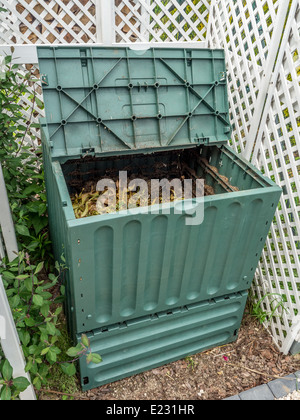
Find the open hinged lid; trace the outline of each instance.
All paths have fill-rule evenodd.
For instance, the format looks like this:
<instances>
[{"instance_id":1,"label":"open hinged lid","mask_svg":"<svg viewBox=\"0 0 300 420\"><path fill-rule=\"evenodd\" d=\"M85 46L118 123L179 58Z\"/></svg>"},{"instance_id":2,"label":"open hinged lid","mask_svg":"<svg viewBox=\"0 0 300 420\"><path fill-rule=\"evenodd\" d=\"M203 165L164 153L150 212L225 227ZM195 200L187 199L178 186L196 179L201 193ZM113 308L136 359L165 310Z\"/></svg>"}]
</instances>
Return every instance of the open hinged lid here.
<instances>
[{"instance_id":1,"label":"open hinged lid","mask_svg":"<svg viewBox=\"0 0 300 420\"><path fill-rule=\"evenodd\" d=\"M44 96L46 117L52 158L78 158L87 154L99 156L184 148L202 144L216 145L226 143L230 137L229 109L227 95L227 85L224 52L220 50L181 48L151 48L145 51L133 50L126 47L43 47L37 47Z\"/></svg>"}]
</instances>

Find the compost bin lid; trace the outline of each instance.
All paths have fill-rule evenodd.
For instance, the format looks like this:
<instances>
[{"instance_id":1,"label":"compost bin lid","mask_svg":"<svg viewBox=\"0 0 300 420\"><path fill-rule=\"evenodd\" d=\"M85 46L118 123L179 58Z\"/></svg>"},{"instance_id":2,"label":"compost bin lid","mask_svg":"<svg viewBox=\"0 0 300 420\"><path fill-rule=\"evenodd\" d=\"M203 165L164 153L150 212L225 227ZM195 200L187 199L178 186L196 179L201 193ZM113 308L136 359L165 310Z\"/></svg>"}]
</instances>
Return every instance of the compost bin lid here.
<instances>
[{"instance_id":1,"label":"compost bin lid","mask_svg":"<svg viewBox=\"0 0 300 420\"><path fill-rule=\"evenodd\" d=\"M105 155L120 155L128 153L185 148L201 144L214 145L226 143L230 137L229 111L224 51L199 48L151 48L142 51L124 47L58 47L37 47L45 106L46 120L49 134L48 141L50 146L52 158L78 158L87 154L98 156Z\"/></svg>"}]
</instances>

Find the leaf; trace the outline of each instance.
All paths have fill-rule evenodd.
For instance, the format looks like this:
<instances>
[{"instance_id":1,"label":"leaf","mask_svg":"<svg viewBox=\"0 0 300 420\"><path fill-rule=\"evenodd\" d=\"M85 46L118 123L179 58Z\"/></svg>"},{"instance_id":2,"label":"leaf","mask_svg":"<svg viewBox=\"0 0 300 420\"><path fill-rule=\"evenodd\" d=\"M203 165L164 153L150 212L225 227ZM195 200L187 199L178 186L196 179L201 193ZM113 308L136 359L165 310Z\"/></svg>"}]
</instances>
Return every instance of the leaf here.
<instances>
[{"instance_id":1,"label":"leaf","mask_svg":"<svg viewBox=\"0 0 300 420\"><path fill-rule=\"evenodd\" d=\"M61 368L64 373L69 376L74 376L76 373L76 368L74 364L69 363L65 363L61 365Z\"/></svg>"},{"instance_id":2,"label":"leaf","mask_svg":"<svg viewBox=\"0 0 300 420\"><path fill-rule=\"evenodd\" d=\"M47 322L46 327L48 334L52 336L56 335L56 329L54 325L49 322Z\"/></svg>"},{"instance_id":3,"label":"leaf","mask_svg":"<svg viewBox=\"0 0 300 420\"><path fill-rule=\"evenodd\" d=\"M87 365L88 364L90 364L91 363L93 358L92 353L89 353L86 358Z\"/></svg>"},{"instance_id":4,"label":"leaf","mask_svg":"<svg viewBox=\"0 0 300 420\"><path fill-rule=\"evenodd\" d=\"M8 55L9 56L6 56L4 60L5 64L7 64L11 63L12 59L12 56Z\"/></svg>"},{"instance_id":5,"label":"leaf","mask_svg":"<svg viewBox=\"0 0 300 420\"><path fill-rule=\"evenodd\" d=\"M31 338L29 332L26 331L23 336L22 341L23 345L26 347L29 343Z\"/></svg>"},{"instance_id":6,"label":"leaf","mask_svg":"<svg viewBox=\"0 0 300 420\"><path fill-rule=\"evenodd\" d=\"M26 288L29 292L32 292L33 287L32 280L31 278L27 278L24 282L24 284Z\"/></svg>"},{"instance_id":7,"label":"leaf","mask_svg":"<svg viewBox=\"0 0 300 420\"><path fill-rule=\"evenodd\" d=\"M44 302L43 298L39 295L35 294L33 297L33 303L37 306L41 307L42 306Z\"/></svg>"},{"instance_id":8,"label":"leaf","mask_svg":"<svg viewBox=\"0 0 300 420\"><path fill-rule=\"evenodd\" d=\"M81 339L82 343L85 347L89 347L90 346L90 342L88 338L85 334L82 334Z\"/></svg>"},{"instance_id":9,"label":"leaf","mask_svg":"<svg viewBox=\"0 0 300 420\"><path fill-rule=\"evenodd\" d=\"M41 351L41 356L46 355L49 351L50 348L48 347L44 349Z\"/></svg>"},{"instance_id":10,"label":"leaf","mask_svg":"<svg viewBox=\"0 0 300 420\"><path fill-rule=\"evenodd\" d=\"M46 318L48 316L50 308L50 305L46 303L44 304L43 304L40 311L42 315Z\"/></svg>"},{"instance_id":11,"label":"leaf","mask_svg":"<svg viewBox=\"0 0 300 420\"><path fill-rule=\"evenodd\" d=\"M15 227L17 231L20 235L30 237L29 229L24 225L16 225Z\"/></svg>"},{"instance_id":12,"label":"leaf","mask_svg":"<svg viewBox=\"0 0 300 420\"><path fill-rule=\"evenodd\" d=\"M19 275L15 278L19 280L24 280L28 278L30 276L28 275Z\"/></svg>"},{"instance_id":13,"label":"leaf","mask_svg":"<svg viewBox=\"0 0 300 420\"><path fill-rule=\"evenodd\" d=\"M46 357L48 361L48 362L53 363L55 363L57 360L57 352L51 347L50 347Z\"/></svg>"},{"instance_id":14,"label":"leaf","mask_svg":"<svg viewBox=\"0 0 300 420\"><path fill-rule=\"evenodd\" d=\"M1 390L0 399L3 401L7 401L11 400L11 391L9 387L8 386L4 386Z\"/></svg>"},{"instance_id":15,"label":"leaf","mask_svg":"<svg viewBox=\"0 0 300 420\"><path fill-rule=\"evenodd\" d=\"M5 360L2 369L2 375L4 380L6 381L10 381L12 377L13 371L13 370L8 360Z\"/></svg>"},{"instance_id":16,"label":"leaf","mask_svg":"<svg viewBox=\"0 0 300 420\"><path fill-rule=\"evenodd\" d=\"M18 377L13 380L13 384L19 392L24 392L30 385L30 383L27 378L23 377Z\"/></svg>"},{"instance_id":17,"label":"leaf","mask_svg":"<svg viewBox=\"0 0 300 420\"><path fill-rule=\"evenodd\" d=\"M14 295L12 299L9 299L10 303L12 307L12 308L16 308L19 304L20 303L20 299L19 295Z\"/></svg>"},{"instance_id":18,"label":"leaf","mask_svg":"<svg viewBox=\"0 0 300 420\"><path fill-rule=\"evenodd\" d=\"M78 355L82 350L81 344L77 345L76 347L72 347L67 350L66 354L71 357L74 357L78 356Z\"/></svg>"},{"instance_id":19,"label":"leaf","mask_svg":"<svg viewBox=\"0 0 300 420\"><path fill-rule=\"evenodd\" d=\"M36 275L41 272L44 266L44 262L40 262L42 263L39 263L34 273Z\"/></svg>"},{"instance_id":20,"label":"leaf","mask_svg":"<svg viewBox=\"0 0 300 420\"><path fill-rule=\"evenodd\" d=\"M92 363L97 364L101 363L102 361L102 359L100 355L96 354L93 353L92 356Z\"/></svg>"},{"instance_id":21,"label":"leaf","mask_svg":"<svg viewBox=\"0 0 300 420\"><path fill-rule=\"evenodd\" d=\"M15 279L15 275L13 273L6 271L5 270L2 274L3 277L8 280L13 280Z\"/></svg>"},{"instance_id":22,"label":"leaf","mask_svg":"<svg viewBox=\"0 0 300 420\"><path fill-rule=\"evenodd\" d=\"M38 391L40 389L42 385L41 381L39 377L35 377L34 381L33 379L33 384Z\"/></svg>"},{"instance_id":23,"label":"leaf","mask_svg":"<svg viewBox=\"0 0 300 420\"><path fill-rule=\"evenodd\" d=\"M26 317L24 321L25 323L28 327L32 327L36 324L36 320L34 318L30 317L28 318Z\"/></svg>"},{"instance_id":24,"label":"leaf","mask_svg":"<svg viewBox=\"0 0 300 420\"><path fill-rule=\"evenodd\" d=\"M31 360L29 360L25 367L25 371L26 373L29 372L33 365L33 361Z\"/></svg>"},{"instance_id":25,"label":"leaf","mask_svg":"<svg viewBox=\"0 0 300 420\"><path fill-rule=\"evenodd\" d=\"M36 352L38 348L36 345L31 345L28 350L30 352L28 353L34 355Z\"/></svg>"}]
</instances>

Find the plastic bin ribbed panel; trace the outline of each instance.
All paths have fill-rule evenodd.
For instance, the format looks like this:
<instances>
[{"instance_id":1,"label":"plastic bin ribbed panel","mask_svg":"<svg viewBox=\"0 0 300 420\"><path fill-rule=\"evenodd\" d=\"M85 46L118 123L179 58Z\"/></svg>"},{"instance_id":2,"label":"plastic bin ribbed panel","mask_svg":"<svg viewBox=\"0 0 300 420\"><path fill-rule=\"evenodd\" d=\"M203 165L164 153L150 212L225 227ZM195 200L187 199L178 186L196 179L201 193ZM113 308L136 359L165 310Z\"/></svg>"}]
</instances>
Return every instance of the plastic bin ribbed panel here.
<instances>
[{"instance_id":1,"label":"plastic bin ribbed panel","mask_svg":"<svg viewBox=\"0 0 300 420\"><path fill-rule=\"evenodd\" d=\"M80 359L80 366L81 382L83 390L91 389L163 365L217 346L229 343L236 340L240 326L247 298L247 293L243 292L182 308L127 322L126 324L112 326L106 331L95 331L88 334L91 344L92 353L99 353L103 360L99 365L87 364L84 357Z\"/></svg>"},{"instance_id":2,"label":"plastic bin ribbed panel","mask_svg":"<svg viewBox=\"0 0 300 420\"><path fill-rule=\"evenodd\" d=\"M204 201L204 222L198 226L186 226L185 214L144 214L143 210L127 216L119 213L80 219L75 219L62 169L59 163L46 164L50 223L56 257L60 258L63 249L67 262L68 319L72 333L79 333L157 312L249 289L281 192L279 188L245 163L229 149L223 147L221 154L225 173L231 171L240 188L250 188L243 191L206 197Z\"/></svg>"}]
</instances>

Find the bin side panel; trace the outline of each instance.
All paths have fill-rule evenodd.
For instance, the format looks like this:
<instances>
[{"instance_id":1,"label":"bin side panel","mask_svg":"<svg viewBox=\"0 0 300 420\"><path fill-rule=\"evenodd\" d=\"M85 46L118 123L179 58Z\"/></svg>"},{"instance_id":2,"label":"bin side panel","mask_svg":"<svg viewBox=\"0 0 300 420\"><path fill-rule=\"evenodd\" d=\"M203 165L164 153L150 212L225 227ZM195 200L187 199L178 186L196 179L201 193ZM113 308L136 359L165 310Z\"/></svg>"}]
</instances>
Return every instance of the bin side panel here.
<instances>
[{"instance_id":1,"label":"bin side panel","mask_svg":"<svg viewBox=\"0 0 300 420\"><path fill-rule=\"evenodd\" d=\"M269 188L242 194L231 194L215 200L207 201L205 205L204 222L198 226L187 226L185 214L153 214L117 215L95 223L87 221L70 226L70 247L71 253L70 268L73 287L76 317L76 332L78 333L177 307L249 289L271 224L279 196L278 189Z\"/></svg>"},{"instance_id":2,"label":"bin side panel","mask_svg":"<svg viewBox=\"0 0 300 420\"><path fill-rule=\"evenodd\" d=\"M236 340L240 326L248 294L244 292L211 301L205 301L199 304L189 306L183 309L176 309L170 312L161 313L154 317L147 317L129 322L125 325L116 325L106 331L97 331L87 334L90 340L92 353L99 353L103 361L99 365L87 364L85 358L80 358L80 367L81 381L83 390L91 389L171 362L216 346L229 343ZM80 342L80 334L76 337Z\"/></svg>"},{"instance_id":3,"label":"bin side panel","mask_svg":"<svg viewBox=\"0 0 300 420\"><path fill-rule=\"evenodd\" d=\"M66 270L64 270L64 277L63 281L66 286L66 299L65 310L69 325L69 330L72 331L76 329L73 309L76 303L72 300L74 297L73 281L70 275L70 266L69 266L72 256L70 247L68 222L67 221L71 216L72 209L65 207L63 201L59 185L66 188L64 179L59 162L52 163L49 154L46 141L44 139L45 133L42 129L43 160L44 164L45 178L47 198L48 215L49 219L50 237L55 260L56 261L66 266Z\"/></svg>"}]
</instances>

